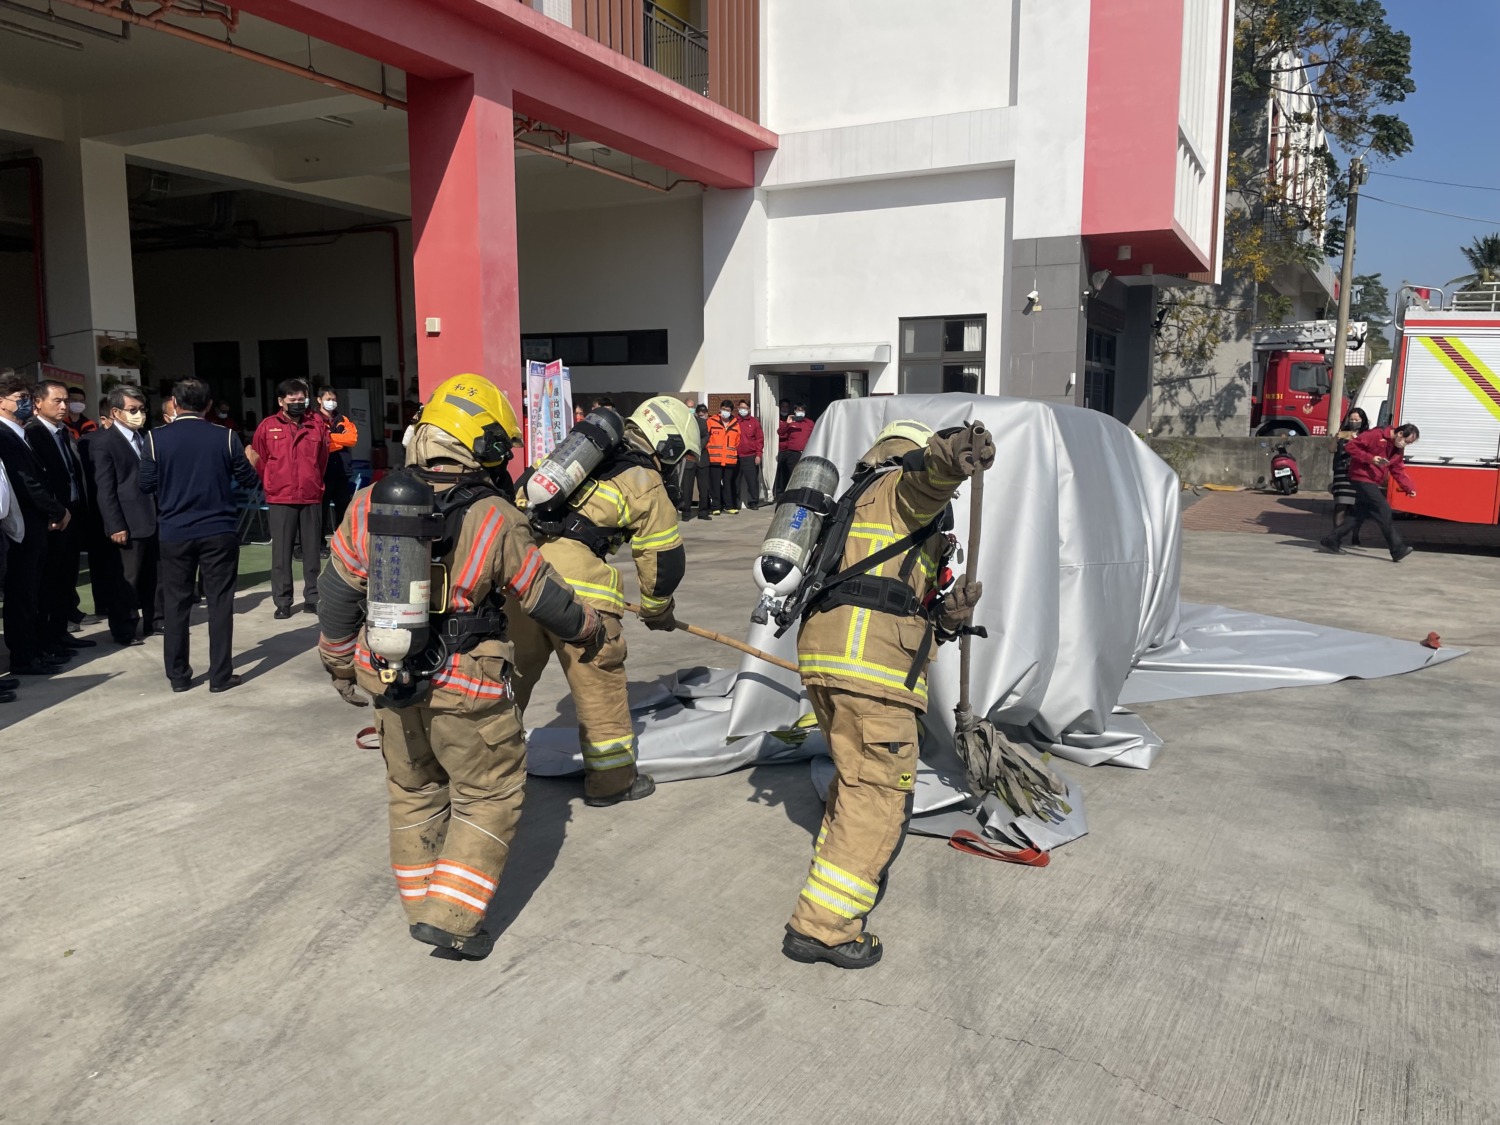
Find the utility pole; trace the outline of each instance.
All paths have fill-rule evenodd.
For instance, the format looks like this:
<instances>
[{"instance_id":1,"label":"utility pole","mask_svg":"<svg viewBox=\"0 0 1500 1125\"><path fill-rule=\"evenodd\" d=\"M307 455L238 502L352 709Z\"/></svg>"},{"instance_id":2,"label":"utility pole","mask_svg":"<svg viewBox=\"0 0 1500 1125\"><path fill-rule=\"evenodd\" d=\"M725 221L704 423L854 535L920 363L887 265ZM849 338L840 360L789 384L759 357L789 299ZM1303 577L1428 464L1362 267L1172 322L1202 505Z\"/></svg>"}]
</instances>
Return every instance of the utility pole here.
<instances>
[{"instance_id":1,"label":"utility pole","mask_svg":"<svg viewBox=\"0 0 1500 1125\"><path fill-rule=\"evenodd\" d=\"M1342 420L1343 396L1345 381L1345 362L1349 331L1358 200L1359 190L1367 174L1362 158L1355 157L1349 168L1349 193L1347 205L1343 255L1332 376L1328 404L1328 433L1330 437L1337 433Z\"/></svg>"}]
</instances>

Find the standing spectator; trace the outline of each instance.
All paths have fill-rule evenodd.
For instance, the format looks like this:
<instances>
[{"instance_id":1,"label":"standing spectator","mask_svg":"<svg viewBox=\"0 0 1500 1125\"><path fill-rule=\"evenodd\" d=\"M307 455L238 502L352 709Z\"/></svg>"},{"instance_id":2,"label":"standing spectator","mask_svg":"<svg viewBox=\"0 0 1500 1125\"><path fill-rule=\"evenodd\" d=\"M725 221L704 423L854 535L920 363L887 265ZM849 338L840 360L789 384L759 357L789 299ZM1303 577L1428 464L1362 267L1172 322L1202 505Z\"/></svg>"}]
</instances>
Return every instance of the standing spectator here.
<instances>
[{"instance_id":1,"label":"standing spectator","mask_svg":"<svg viewBox=\"0 0 1500 1125\"><path fill-rule=\"evenodd\" d=\"M776 481L774 491L777 501L786 490L788 479L803 453L814 423L807 416L806 405L798 404L778 425L778 445Z\"/></svg>"},{"instance_id":2,"label":"standing spectator","mask_svg":"<svg viewBox=\"0 0 1500 1125\"><path fill-rule=\"evenodd\" d=\"M89 506L87 523L80 525L80 538L86 554L95 616L108 619L111 607L110 599L119 586L119 553L104 534L98 508L98 495L92 457L92 445L109 434L107 413L98 418L99 424L75 441L82 468L87 494L93 501ZM82 614L78 613L69 620L82 622Z\"/></svg>"},{"instance_id":3,"label":"standing spectator","mask_svg":"<svg viewBox=\"0 0 1500 1125\"><path fill-rule=\"evenodd\" d=\"M175 420L176 414L175 396L170 394L163 399L160 411L160 420L162 424L170 424Z\"/></svg>"},{"instance_id":4,"label":"standing spectator","mask_svg":"<svg viewBox=\"0 0 1500 1125\"><path fill-rule=\"evenodd\" d=\"M712 483L712 467L708 448L709 434L709 420L708 409L705 404L700 404L695 407L695 420L699 429L700 451L694 469L698 498L700 520L711 520L711 510L715 496Z\"/></svg>"},{"instance_id":5,"label":"standing spectator","mask_svg":"<svg viewBox=\"0 0 1500 1125\"><path fill-rule=\"evenodd\" d=\"M97 429L97 423L86 416L86 393L82 387L66 387L67 415L63 423L71 433L75 440L81 439L83 435Z\"/></svg>"},{"instance_id":6,"label":"standing spectator","mask_svg":"<svg viewBox=\"0 0 1500 1125\"><path fill-rule=\"evenodd\" d=\"M757 510L761 505L762 488L761 471L764 448L764 433L759 419L752 416L749 401L742 399L737 404L737 424L740 430L740 440L737 448L738 470L733 499L737 507L743 496L750 510Z\"/></svg>"},{"instance_id":7,"label":"standing spectator","mask_svg":"<svg viewBox=\"0 0 1500 1125\"><path fill-rule=\"evenodd\" d=\"M195 598L194 579L200 570L207 597L210 654L209 691L222 692L240 684L232 666L233 597L238 574L238 509L232 482L254 489L257 479L237 435L209 423L204 416L211 404L208 386L196 378L180 380L174 388L176 424L149 433L139 467L139 490L157 499L161 586L164 606L164 666L174 693L190 689L193 674L189 661L189 618Z\"/></svg>"},{"instance_id":8,"label":"standing spectator","mask_svg":"<svg viewBox=\"0 0 1500 1125\"><path fill-rule=\"evenodd\" d=\"M244 416L244 420L238 430L242 443L248 446L252 440L259 421L256 413L252 411L247 411Z\"/></svg>"},{"instance_id":9,"label":"standing spectator","mask_svg":"<svg viewBox=\"0 0 1500 1125\"><path fill-rule=\"evenodd\" d=\"M1350 459L1349 477L1355 488L1356 495L1352 521L1346 521L1330 535L1320 541L1321 548L1332 553L1342 553L1342 543L1345 538L1357 537L1365 519L1374 519L1382 530L1393 561L1399 563L1414 549L1403 542L1394 526L1391 509L1386 494L1387 480L1392 479L1409 496L1416 496L1416 489L1404 469L1404 449L1418 440L1421 434L1414 424L1400 426L1371 429L1350 441L1346 447Z\"/></svg>"},{"instance_id":10,"label":"standing spectator","mask_svg":"<svg viewBox=\"0 0 1500 1125\"><path fill-rule=\"evenodd\" d=\"M154 607L157 601L158 544L155 498L142 492L140 485L140 465L147 444L141 432L147 417L145 392L137 387L116 387L110 394L111 428L95 435L89 443L101 533L115 557L105 569L114 583L107 596L110 632L119 645L137 645L154 631Z\"/></svg>"},{"instance_id":11,"label":"standing spectator","mask_svg":"<svg viewBox=\"0 0 1500 1125\"><path fill-rule=\"evenodd\" d=\"M738 499L734 495L737 484L738 450L740 431L732 406L726 401L721 405L718 415L708 418L708 447L711 472L711 489L714 515L722 511L728 514L738 514Z\"/></svg>"},{"instance_id":12,"label":"standing spectator","mask_svg":"<svg viewBox=\"0 0 1500 1125\"><path fill-rule=\"evenodd\" d=\"M1348 442L1368 430L1369 426L1367 417L1363 409L1356 407L1349 412L1338 435L1332 459L1332 477L1330 489L1334 499L1332 531L1337 532L1343 523L1352 516L1357 494L1349 475L1350 457L1347 448ZM1350 541L1350 546L1359 547L1360 543L1357 534Z\"/></svg>"},{"instance_id":13,"label":"standing spectator","mask_svg":"<svg viewBox=\"0 0 1500 1125\"><path fill-rule=\"evenodd\" d=\"M109 399L107 395L100 398L98 403L99 423L100 428L107 429L111 427L112 421L110 414Z\"/></svg>"},{"instance_id":14,"label":"standing spectator","mask_svg":"<svg viewBox=\"0 0 1500 1125\"><path fill-rule=\"evenodd\" d=\"M324 476L325 515L331 508L332 522L326 529L330 537L342 523L345 511L352 496L352 449L358 440L357 426L347 416L339 413L337 393L332 387L324 386L318 390L319 411L329 431L329 451Z\"/></svg>"},{"instance_id":15,"label":"standing spectator","mask_svg":"<svg viewBox=\"0 0 1500 1125\"><path fill-rule=\"evenodd\" d=\"M213 410L212 415L209 419L213 424L232 431L238 432L239 426L232 416L227 403L216 403Z\"/></svg>"},{"instance_id":16,"label":"standing spectator","mask_svg":"<svg viewBox=\"0 0 1500 1125\"><path fill-rule=\"evenodd\" d=\"M291 617L294 586L292 568L294 543L300 539L302 549L304 612L317 612L317 581L325 472L329 453L329 429L320 411L309 411L309 386L300 379L288 379L277 386L279 412L265 419L256 430L249 456L258 473L265 492L272 543L272 594L277 620Z\"/></svg>"},{"instance_id":17,"label":"standing spectator","mask_svg":"<svg viewBox=\"0 0 1500 1125\"><path fill-rule=\"evenodd\" d=\"M19 543L24 539L25 525L19 502L13 495L3 460L0 460L0 585L4 582L11 543ZM14 676L0 677L0 703L13 702L16 697L15 690L20 683Z\"/></svg>"},{"instance_id":18,"label":"standing spectator","mask_svg":"<svg viewBox=\"0 0 1500 1125\"><path fill-rule=\"evenodd\" d=\"M38 626L43 651L66 655L70 649L96 646L94 641L70 636L69 620L79 606L77 591L80 553L89 521L90 500L81 460L67 422L70 416L67 384L53 380L39 382L33 395L34 417L26 424L26 437L41 469L43 481L68 513L68 518L48 533L44 560Z\"/></svg>"},{"instance_id":19,"label":"standing spectator","mask_svg":"<svg viewBox=\"0 0 1500 1125\"><path fill-rule=\"evenodd\" d=\"M34 403L31 385L15 372L0 373L0 464L4 465L12 492L12 503L19 507L23 523L23 538L8 547L4 585L4 639L10 654L12 674L41 675L53 672L68 659L65 655L49 655L41 642L39 612L44 557L50 532L67 526L71 518L65 503L60 502L46 483L41 466L26 436L25 423L33 417Z\"/></svg>"},{"instance_id":20,"label":"standing spectator","mask_svg":"<svg viewBox=\"0 0 1500 1125\"><path fill-rule=\"evenodd\" d=\"M586 412L581 404L575 404L573 411L573 421L575 425L585 420L586 416Z\"/></svg>"}]
</instances>

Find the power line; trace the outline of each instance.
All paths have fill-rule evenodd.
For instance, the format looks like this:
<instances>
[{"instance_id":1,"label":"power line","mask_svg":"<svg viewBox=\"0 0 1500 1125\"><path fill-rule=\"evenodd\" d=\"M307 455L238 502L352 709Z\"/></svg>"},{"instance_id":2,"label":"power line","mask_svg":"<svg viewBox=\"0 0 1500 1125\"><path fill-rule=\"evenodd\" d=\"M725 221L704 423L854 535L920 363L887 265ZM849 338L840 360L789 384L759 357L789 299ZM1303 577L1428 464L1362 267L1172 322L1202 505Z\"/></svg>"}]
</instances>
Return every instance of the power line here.
<instances>
[{"instance_id":1,"label":"power line","mask_svg":"<svg viewBox=\"0 0 1500 1125\"><path fill-rule=\"evenodd\" d=\"M1433 215L1500 227L1500 220L1469 216L1397 202L1363 194L1363 199L1382 203L1391 206L1425 213Z\"/></svg>"},{"instance_id":2,"label":"power line","mask_svg":"<svg viewBox=\"0 0 1500 1125\"><path fill-rule=\"evenodd\" d=\"M1372 175L1439 186L1496 192L1500 192L1500 186L1490 185L1478 185L1428 179L1385 172L1371 172Z\"/></svg>"}]
</instances>

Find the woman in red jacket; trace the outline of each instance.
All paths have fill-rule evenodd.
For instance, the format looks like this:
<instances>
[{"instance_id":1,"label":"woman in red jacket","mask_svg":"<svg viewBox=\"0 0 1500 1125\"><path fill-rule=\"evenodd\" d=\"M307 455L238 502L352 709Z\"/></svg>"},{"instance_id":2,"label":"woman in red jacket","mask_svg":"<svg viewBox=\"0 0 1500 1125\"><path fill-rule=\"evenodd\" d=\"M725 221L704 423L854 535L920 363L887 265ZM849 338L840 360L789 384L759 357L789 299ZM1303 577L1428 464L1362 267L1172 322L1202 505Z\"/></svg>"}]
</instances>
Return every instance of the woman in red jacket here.
<instances>
[{"instance_id":1,"label":"woman in red jacket","mask_svg":"<svg viewBox=\"0 0 1500 1125\"><path fill-rule=\"evenodd\" d=\"M778 501L785 488L792 471L800 459L814 425L813 421L807 417L807 407L799 402L778 425L778 442L777 469L774 493Z\"/></svg>"},{"instance_id":2,"label":"woman in red jacket","mask_svg":"<svg viewBox=\"0 0 1500 1125\"><path fill-rule=\"evenodd\" d=\"M1386 496L1387 478L1392 479L1409 496L1416 496L1416 489L1404 469L1404 449L1419 439L1419 430L1415 425L1405 424L1398 427L1383 427L1369 430L1348 442L1345 448L1349 458L1348 475L1356 494L1353 519L1345 522L1332 534L1320 541L1321 548L1332 553L1341 553L1344 539L1358 537L1360 528L1366 519L1375 519L1384 534L1393 562L1399 562L1412 552L1413 548L1403 542L1393 524L1391 508Z\"/></svg>"}]
</instances>

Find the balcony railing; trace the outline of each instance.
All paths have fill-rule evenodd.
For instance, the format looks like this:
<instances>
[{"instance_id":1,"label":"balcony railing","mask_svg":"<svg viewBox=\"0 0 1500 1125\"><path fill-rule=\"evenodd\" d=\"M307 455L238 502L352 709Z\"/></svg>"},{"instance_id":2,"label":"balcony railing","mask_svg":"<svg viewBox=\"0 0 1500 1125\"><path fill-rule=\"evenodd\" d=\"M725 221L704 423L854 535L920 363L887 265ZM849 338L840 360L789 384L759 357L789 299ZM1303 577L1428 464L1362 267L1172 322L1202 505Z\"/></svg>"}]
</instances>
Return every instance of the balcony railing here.
<instances>
[{"instance_id":1,"label":"balcony railing","mask_svg":"<svg viewBox=\"0 0 1500 1125\"><path fill-rule=\"evenodd\" d=\"M642 0L643 33L641 62L666 77L704 96L709 95L709 61L708 34L647 0Z\"/></svg>"}]
</instances>

